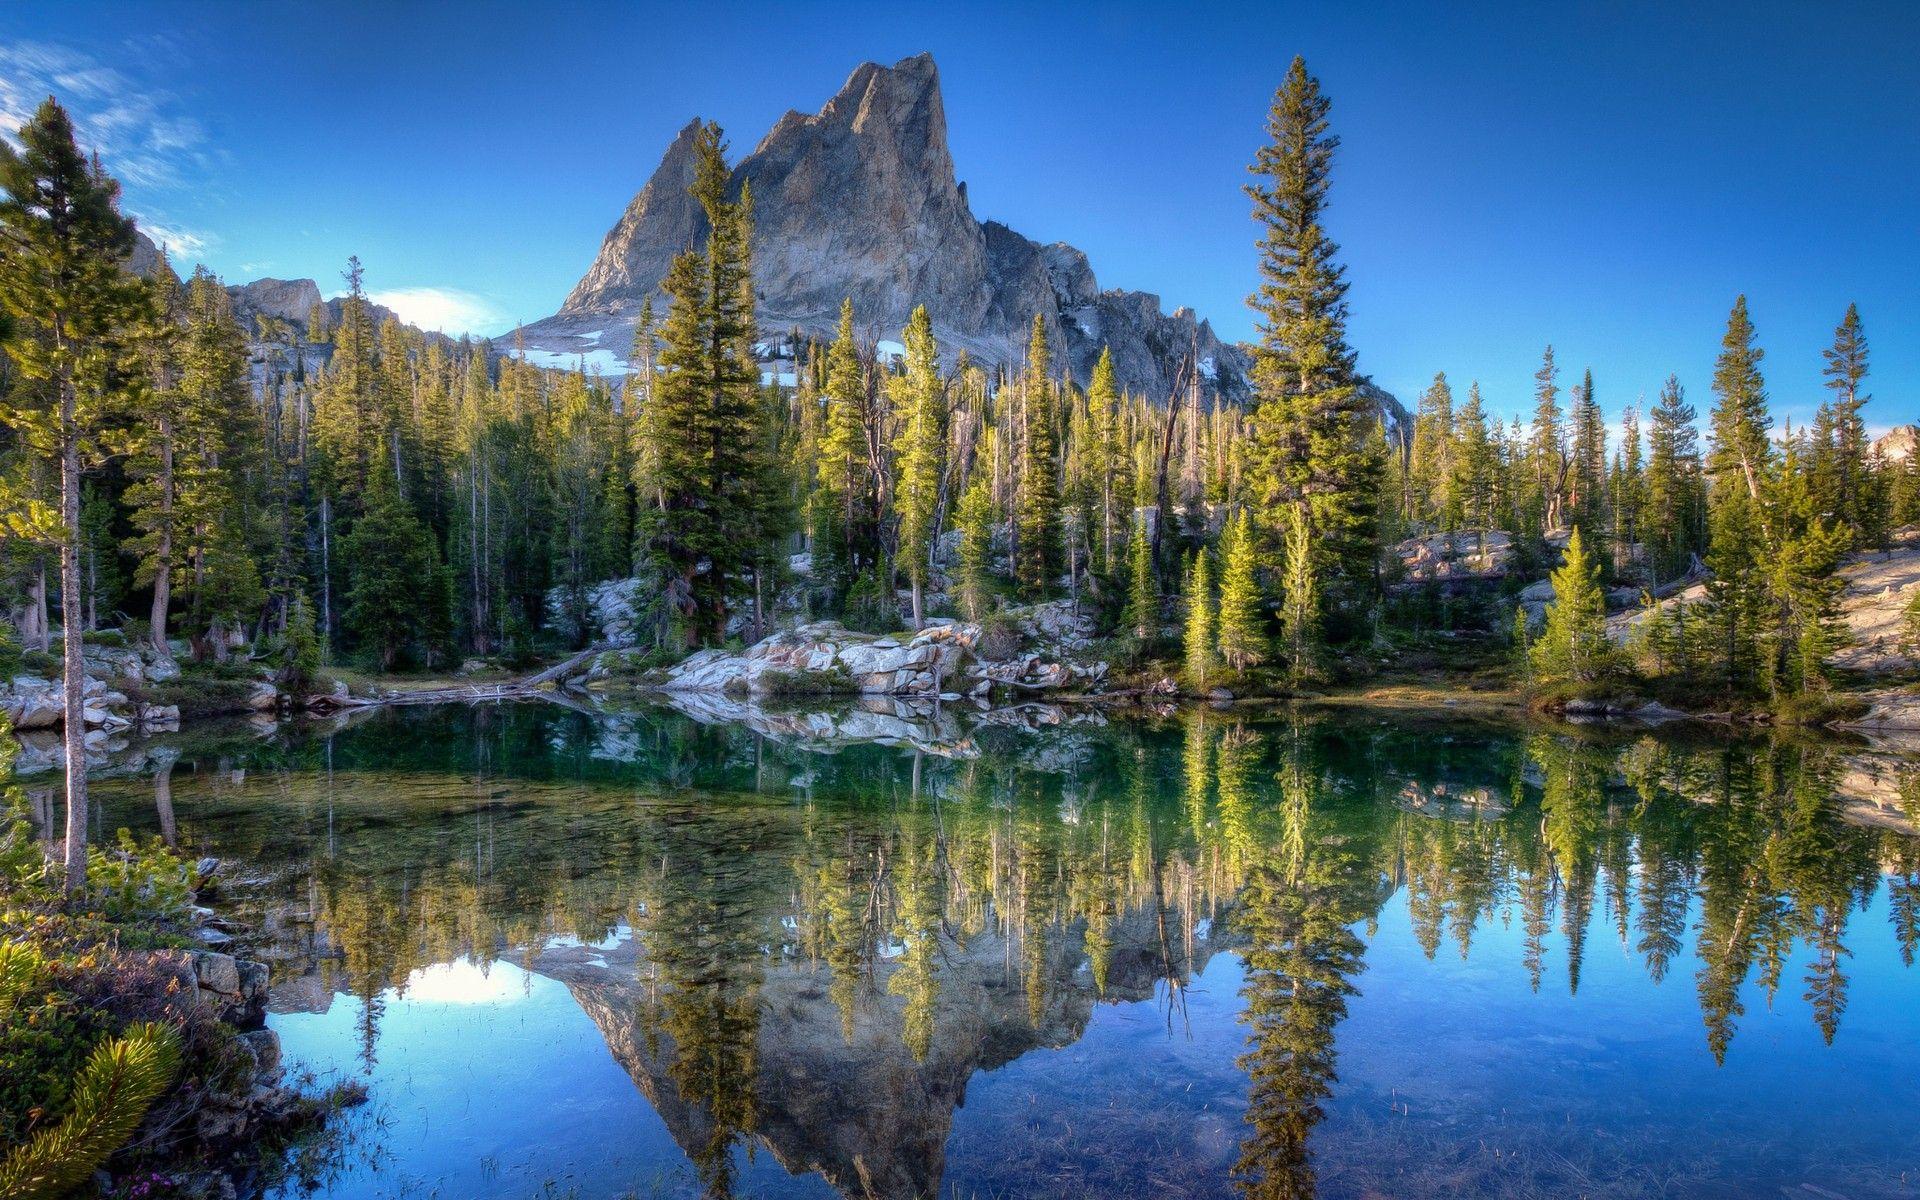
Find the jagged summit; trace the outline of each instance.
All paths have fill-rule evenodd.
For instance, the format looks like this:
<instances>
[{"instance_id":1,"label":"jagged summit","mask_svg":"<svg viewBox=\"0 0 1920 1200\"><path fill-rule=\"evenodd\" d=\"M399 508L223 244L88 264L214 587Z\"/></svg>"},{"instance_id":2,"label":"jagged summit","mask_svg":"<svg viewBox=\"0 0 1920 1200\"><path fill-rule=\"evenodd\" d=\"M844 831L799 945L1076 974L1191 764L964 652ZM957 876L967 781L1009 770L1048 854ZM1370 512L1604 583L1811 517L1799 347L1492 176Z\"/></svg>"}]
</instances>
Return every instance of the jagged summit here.
<instances>
[{"instance_id":1,"label":"jagged summit","mask_svg":"<svg viewBox=\"0 0 1920 1200\"><path fill-rule=\"evenodd\" d=\"M944 346L993 364L1016 361L1034 313L1045 315L1077 378L1086 380L1103 344L1112 348L1123 384L1151 395L1166 396L1179 360L1195 348L1211 386L1235 400L1248 394L1246 357L1185 308L1165 314L1156 295L1100 288L1085 254L1062 242L1043 246L1000 223L976 218L951 158L937 65L925 52L889 66L862 63L817 114L786 113L735 168L734 182L751 184L755 205L754 249L759 318L769 332L792 328L829 335L843 297L852 297L861 327L891 338L918 304L927 304ZM688 192L697 119L685 127L604 240L596 259L554 316L526 328L526 344L562 362L585 353L605 369L618 369L642 300L655 294L673 256L703 235L704 223Z\"/></svg>"}]
</instances>

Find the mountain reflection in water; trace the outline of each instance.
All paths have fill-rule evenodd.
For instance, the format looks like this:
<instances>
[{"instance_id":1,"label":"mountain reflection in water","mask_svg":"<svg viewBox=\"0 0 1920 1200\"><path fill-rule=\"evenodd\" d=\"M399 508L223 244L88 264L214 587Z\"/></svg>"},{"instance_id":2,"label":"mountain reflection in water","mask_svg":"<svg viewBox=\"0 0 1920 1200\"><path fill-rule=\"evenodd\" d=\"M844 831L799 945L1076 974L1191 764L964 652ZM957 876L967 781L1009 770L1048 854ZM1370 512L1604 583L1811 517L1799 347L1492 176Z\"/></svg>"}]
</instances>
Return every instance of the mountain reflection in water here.
<instances>
[{"instance_id":1,"label":"mountain reflection in water","mask_svg":"<svg viewBox=\"0 0 1920 1200\"><path fill-rule=\"evenodd\" d=\"M325 726L145 749L98 786L109 823L156 829L229 865L227 909L250 928L245 951L273 964L277 1023L296 1059L372 1075L375 1099L420 1118L392 1123L381 1155L331 1182L333 1195L400 1194L423 1178L456 1195L689 1194L997 1195L1742 1194L1805 1184L1846 1194L1906 1195L1920 1159L1910 1125L1920 932L1920 843L1902 831L1850 823L1830 801L1845 749L1801 741L1697 742L1401 719L1243 716L1199 710L1133 723L1039 710L981 720L886 711L584 713L528 705L389 711L329 733ZM487 1056L530 1107L575 1112L564 1162L561 1135L500 1118L478 1150L440 1144L488 1098L484 1069L467 1096L432 1072ZM539 1058L577 1023L583 1012L663 1133L655 1148L576 1044L567 1063Z\"/></svg>"}]
</instances>

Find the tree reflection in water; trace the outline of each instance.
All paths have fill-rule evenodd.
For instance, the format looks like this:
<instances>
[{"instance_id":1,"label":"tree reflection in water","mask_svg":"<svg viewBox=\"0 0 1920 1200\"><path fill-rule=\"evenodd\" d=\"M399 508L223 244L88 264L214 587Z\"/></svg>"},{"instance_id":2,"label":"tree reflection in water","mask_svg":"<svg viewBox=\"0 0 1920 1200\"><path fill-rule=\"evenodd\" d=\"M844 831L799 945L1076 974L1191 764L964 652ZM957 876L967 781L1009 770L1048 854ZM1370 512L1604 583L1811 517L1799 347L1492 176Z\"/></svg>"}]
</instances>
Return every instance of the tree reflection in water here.
<instances>
[{"instance_id":1,"label":"tree reflection in water","mask_svg":"<svg viewBox=\"0 0 1920 1200\"><path fill-rule=\"evenodd\" d=\"M422 968L460 958L548 969L556 940L630 944L615 1023L635 1039L621 1063L649 1088L670 1090L678 1137L710 1195L730 1193L741 1154L765 1139L787 1168L818 1170L844 1192L939 1188L945 1133L971 1074L1081 1037L1096 1004L1158 997L1173 1022L1189 981L1219 949L1240 957L1246 1126L1223 1177L1248 1196L1297 1197L1317 1191L1313 1133L1339 1083L1336 1048L1377 921L1398 910L1424 956L1473 956L1477 932L1515 926L1527 983L1579 992L1592 938L1610 935L1655 984L1691 962L1705 1045L1717 1062L1731 1054L1752 987L1770 1004L1800 1002L1827 1044L1843 1040L1853 916L1881 889L1903 963L1920 943L1920 852L1905 833L1847 823L1830 802L1842 750L1787 738L1730 743L1301 718L1243 720L1195 710L1171 721L1055 726L1038 735L988 727L914 749L867 745L833 751L761 728L700 724L660 709L596 716L531 706L467 711L402 710L329 736L290 733L244 746L165 747L139 775L103 783L115 820L176 830L181 847L246 864L234 902L272 942L277 987L300 981L358 998L365 1066L375 1064L381 1015ZM804 1128L816 1106L786 1071L805 1053L809 1070L836 1066L838 1120L881 1122L880 1106L926 1105L918 1162L886 1165ZM837 1039L802 1040L817 995Z\"/></svg>"}]
</instances>

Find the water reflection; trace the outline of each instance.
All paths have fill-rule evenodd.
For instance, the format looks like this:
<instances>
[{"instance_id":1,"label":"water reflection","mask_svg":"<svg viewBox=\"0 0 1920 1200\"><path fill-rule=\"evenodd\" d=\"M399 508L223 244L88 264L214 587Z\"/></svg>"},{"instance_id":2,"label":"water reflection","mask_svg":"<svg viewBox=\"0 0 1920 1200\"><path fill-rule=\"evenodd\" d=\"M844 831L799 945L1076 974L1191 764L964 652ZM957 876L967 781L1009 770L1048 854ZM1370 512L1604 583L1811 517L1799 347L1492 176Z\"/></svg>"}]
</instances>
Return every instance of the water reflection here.
<instances>
[{"instance_id":1,"label":"water reflection","mask_svg":"<svg viewBox=\"0 0 1920 1200\"><path fill-rule=\"evenodd\" d=\"M322 1012L341 994L354 1004L361 1069L378 1069L383 1016L435 964L506 960L565 985L688 1157L695 1191L729 1196L764 1151L783 1172L814 1173L846 1196L920 1196L942 1191L1087 1192L1146 1168L1125 1143L1058 1152L1082 1160L1067 1183L946 1161L968 1081L1043 1048L1073 1047L1105 1006L1139 1005L1240 1073L1228 1151L1210 1154L1197 1132L1174 1191L1269 1197L1357 1194L1387 1178L1418 1194L1406 1171L1424 1148L1379 1144L1369 1163L1314 1136L1341 1095L1341 1038L1383 919L1405 920L1420 957L1475 959L1479 939L1519 936L1509 981L1577 998L1598 939L1635 963L1644 989L1691 969L1698 1047L1727 1063L1751 1002L1802 1011L1827 1046L1844 1046L1853 949L1889 933L1908 966L1920 935L1920 846L1904 833L1852 823L1830 802L1846 751L1797 740L1694 744L1449 725L1235 717L1199 710L1147 725L1055 714L901 734L880 713L759 715L751 722L654 710L608 715L506 706L472 711L401 710L326 737L284 731L248 744L153 751L139 774L102 785L116 821L154 824L187 848L245 864L237 899L274 964L278 1008ZM1222 949L1238 964L1232 1039L1188 1018L1196 981ZM1914 979L1884 973L1873 983L1912 1003ZM1856 926L1877 901L1891 930Z\"/></svg>"}]
</instances>

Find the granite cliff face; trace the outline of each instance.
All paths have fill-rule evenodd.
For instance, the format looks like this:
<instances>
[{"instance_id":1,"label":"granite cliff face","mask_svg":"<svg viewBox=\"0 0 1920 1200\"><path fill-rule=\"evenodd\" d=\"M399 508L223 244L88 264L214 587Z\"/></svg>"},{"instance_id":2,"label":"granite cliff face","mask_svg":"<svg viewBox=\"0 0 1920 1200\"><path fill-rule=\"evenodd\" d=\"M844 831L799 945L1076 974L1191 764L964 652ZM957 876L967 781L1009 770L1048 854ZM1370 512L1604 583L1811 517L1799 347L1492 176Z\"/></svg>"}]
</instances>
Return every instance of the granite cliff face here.
<instances>
[{"instance_id":1,"label":"granite cliff face","mask_svg":"<svg viewBox=\"0 0 1920 1200\"><path fill-rule=\"evenodd\" d=\"M851 296L860 326L894 338L916 305L926 303L946 350L966 349L978 362L1016 362L1034 313L1042 313L1078 379L1085 382L1103 345L1111 347L1123 385L1159 398L1169 394L1181 358L1196 352L1205 384L1232 400L1247 397L1248 357L1185 308L1166 314L1154 294L1100 288L1085 254L1066 243L1040 244L999 223L976 218L950 155L938 70L926 53L887 67L864 63L818 114L787 113L734 169L735 184L750 184L755 204L755 267L760 321L769 334L795 327L813 334L831 334L842 298ZM688 193L697 120L681 130L650 179L606 237L595 261L555 316L527 328L527 345L557 356L603 350L623 356L643 298L656 293L672 256L704 235L703 220Z\"/></svg>"}]
</instances>

